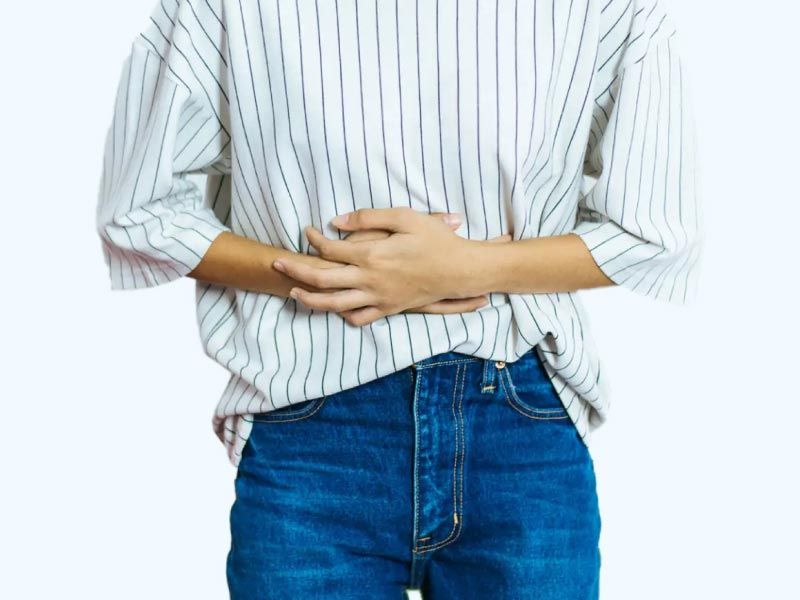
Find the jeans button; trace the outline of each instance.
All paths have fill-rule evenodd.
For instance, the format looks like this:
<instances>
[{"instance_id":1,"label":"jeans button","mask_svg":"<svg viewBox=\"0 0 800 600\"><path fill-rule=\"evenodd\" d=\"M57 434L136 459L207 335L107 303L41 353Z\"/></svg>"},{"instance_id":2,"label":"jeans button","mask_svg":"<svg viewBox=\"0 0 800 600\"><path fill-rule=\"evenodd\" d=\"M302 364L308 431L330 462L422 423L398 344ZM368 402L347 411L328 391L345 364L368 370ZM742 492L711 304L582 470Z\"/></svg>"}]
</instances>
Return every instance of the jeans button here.
<instances>
[{"instance_id":1,"label":"jeans button","mask_svg":"<svg viewBox=\"0 0 800 600\"><path fill-rule=\"evenodd\" d=\"M505 361L500 360L495 362L495 365L497 369L501 369L504 368L505 364Z\"/></svg>"}]
</instances>

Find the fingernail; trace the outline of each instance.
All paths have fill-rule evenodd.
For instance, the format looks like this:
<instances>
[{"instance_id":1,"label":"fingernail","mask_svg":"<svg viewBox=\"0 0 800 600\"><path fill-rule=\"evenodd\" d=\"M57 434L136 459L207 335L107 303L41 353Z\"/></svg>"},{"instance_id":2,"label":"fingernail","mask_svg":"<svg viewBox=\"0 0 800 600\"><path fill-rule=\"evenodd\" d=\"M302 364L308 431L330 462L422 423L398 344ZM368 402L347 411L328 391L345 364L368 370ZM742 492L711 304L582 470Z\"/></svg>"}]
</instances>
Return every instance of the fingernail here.
<instances>
[{"instance_id":1,"label":"fingernail","mask_svg":"<svg viewBox=\"0 0 800 600\"><path fill-rule=\"evenodd\" d=\"M443 216L444 221L451 226L457 226L461 224L461 216L457 213L445 213Z\"/></svg>"},{"instance_id":2,"label":"fingernail","mask_svg":"<svg viewBox=\"0 0 800 600\"><path fill-rule=\"evenodd\" d=\"M298 293L295 287L290 290L290 295L293 299L297 299L298 297Z\"/></svg>"},{"instance_id":3,"label":"fingernail","mask_svg":"<svg viewBox=\"0 0 800 600\"><path fill-rule=\"evenodd\" d=\"M277 270L283 273L285 270L284 264L277 260L273 262L273 267Z\"/></svg>"},{"instance_id":4,"label":"fingernail","mask_svg":"<svg viewBox=\"0 0 800 600\"><path fill-rule=\"evenodd\" d=\"M346 213L341 215L338 215L331 220L331 224L338 226L345 225L348 221L351 213Z\"/></svg>"}]
</instances>

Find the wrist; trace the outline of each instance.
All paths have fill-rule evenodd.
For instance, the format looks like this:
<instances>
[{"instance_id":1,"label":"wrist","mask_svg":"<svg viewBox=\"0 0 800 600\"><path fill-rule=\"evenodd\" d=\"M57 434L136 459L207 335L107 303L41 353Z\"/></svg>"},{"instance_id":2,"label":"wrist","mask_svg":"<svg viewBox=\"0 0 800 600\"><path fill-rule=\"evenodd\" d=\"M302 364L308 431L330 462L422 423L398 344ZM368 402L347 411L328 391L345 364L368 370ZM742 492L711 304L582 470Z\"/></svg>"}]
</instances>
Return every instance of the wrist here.
<instances>
[{"instance_id":1,"label":"wrist","mask_svg":"<svg viewBox=\"0 0 800 600\"><path fill-rule=\"evenodd\" d=\"M457 297L466 298L489 294L495 290L498 265L501 260L498 252L504 244L491 242L485 240L463 239L461 247L456 255L460 259L451 263L455 267L453 275L452 286L457 293Z\"/></svg>"},{"instance_id":2,"label":"wrist","mask_svg":"<svg viewBox=\"0 0 800 600\"><path fill-rule=\"evenodd\" d=\"M294 280L274 267L274 261L280 258L295 256L295 253L285 249L269 245L264 244L258 260L259 269L261 272L261 278L265 282L268 293L282 297L288 297L290 290L296 282Z\"/></svg>"}]
</instances>

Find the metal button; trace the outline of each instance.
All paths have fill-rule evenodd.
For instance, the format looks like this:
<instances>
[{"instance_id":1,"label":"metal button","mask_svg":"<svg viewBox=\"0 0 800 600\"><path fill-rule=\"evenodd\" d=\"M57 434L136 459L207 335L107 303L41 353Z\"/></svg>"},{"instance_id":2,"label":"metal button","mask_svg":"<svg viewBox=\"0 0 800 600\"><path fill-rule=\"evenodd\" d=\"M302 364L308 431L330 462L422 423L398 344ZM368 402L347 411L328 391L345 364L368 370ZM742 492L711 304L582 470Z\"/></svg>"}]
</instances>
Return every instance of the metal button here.
<instances>
[{"instance_id":1,"label":"metal button","mask_svg":"<svg viewBox=\"0 0 800 600\"><path fill-rule=\"evenodd\" d=\"M504 368L505 364L505 361L500 360L495 362L495 365L497 369L501 369Z\"/></svg>"}]
</instances>

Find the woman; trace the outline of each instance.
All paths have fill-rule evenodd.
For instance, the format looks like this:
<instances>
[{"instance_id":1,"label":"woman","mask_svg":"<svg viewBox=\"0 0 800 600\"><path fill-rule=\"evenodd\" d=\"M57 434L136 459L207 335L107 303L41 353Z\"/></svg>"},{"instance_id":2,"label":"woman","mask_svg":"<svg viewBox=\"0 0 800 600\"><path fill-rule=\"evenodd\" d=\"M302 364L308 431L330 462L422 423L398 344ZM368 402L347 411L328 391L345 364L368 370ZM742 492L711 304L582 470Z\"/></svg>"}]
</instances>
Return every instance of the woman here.
<instances>
[{"instance_id":1,"label":"woman","mask_svg":"<svg viewBox=\"0 0 800 600\"><path fill-rule=\"evenodd\" d=\"M577 290L616 284L674 304L690 302L696 294L701 229L695 182L693 118L674 26L660 0L494 0L407 2L396 0L172 0L156 7L125 61L108 141L96 221L113 289L137 289L195 277L198 324L207 355L231 372L212 422L237 472L227 567L228 586L234 598L389 598L420 588L426 598L597 598L600 518L588 435L606 420L610 401ZM186 175L190 173L207 173L205 194Z\"/></svg>"}]
</instances>

